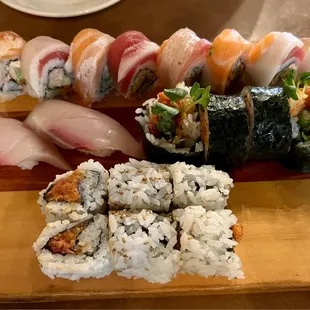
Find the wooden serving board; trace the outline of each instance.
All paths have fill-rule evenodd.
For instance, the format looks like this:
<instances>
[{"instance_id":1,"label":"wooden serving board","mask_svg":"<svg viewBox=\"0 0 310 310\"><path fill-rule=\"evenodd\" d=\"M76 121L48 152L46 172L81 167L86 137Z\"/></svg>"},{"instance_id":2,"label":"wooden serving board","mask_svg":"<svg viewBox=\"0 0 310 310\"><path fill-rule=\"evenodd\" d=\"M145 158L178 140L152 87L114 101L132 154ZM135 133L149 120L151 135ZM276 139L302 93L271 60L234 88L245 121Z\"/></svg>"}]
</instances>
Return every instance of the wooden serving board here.
<instances>
[{"instance_id":1,"label":"wooden serving board","mask_svg":"<svg viewBox=\"0 0 310 310\"><path fill-rule=\"evenodd\" d=\"M150 284L143 280L129 280L117 276L113 274L103 279L89 279L76 282L60 279L51 280L41 273L32 246L44 226L44 219L36 202L38 195L38 191L6 192L0 192L1 207L0 212L0 301L25 300L37 301L42 300L58 300L99 298L113 298L141 296L160 296L206 294L227 294L234 293L300 290L310 290L310 250L308 238L310 231L310 205L309 194L310 180L293 181L257 182L237 183L231 194L230 207L244 226L244 238L235 250L242 259L246 279L229 281L222 277L205 279L195 276L179 276L168 284L162 285Z\"/></svg>"}]
</instances>

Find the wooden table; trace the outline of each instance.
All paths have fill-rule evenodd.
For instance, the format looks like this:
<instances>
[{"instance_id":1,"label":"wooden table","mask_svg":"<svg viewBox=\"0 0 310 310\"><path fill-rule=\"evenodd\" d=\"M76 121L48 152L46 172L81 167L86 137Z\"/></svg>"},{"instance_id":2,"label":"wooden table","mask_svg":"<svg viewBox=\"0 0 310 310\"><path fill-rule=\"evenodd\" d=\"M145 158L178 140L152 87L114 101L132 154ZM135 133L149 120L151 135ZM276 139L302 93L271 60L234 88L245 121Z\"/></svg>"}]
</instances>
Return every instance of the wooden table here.
<instances>
[{"instance_id":1,"label":"wooden table","mask_svg":"<svg viewBox=\"0 0 310 310\"><path fill-rule=\"evenodd\" d=\"M305 291L310 290L310 254L308 237L310 233L310 183L309 176L299 175L283 169L278 163L272 163L248 164L244 169L232 171L237 182L230 201L230 206L244 225L246 235L237 250L243 261L246 281L235 280L231 282L219 278L203 280L197 277L181 276L169 284L162 286L148 284L142 280L137 281L122 279L113 275L103 280L87 280L76 283L63 280L50 280L41 274L31 245L45 224L36 204L37 190L44 187L48 181L52 179L57 171L53 168L43 165L30 172L22 172L14 167L0 169L0 245L0 302L20 301L25 302L43 301L50 302L56 300L59 307L76 307L82 305L67 303L71 299L83 299L82 307L136 307L161 308L165 307L194 308L230 308L281 307L288 308L292 306L302 308L310 305L309 296ZM27 39L40 35L49 35L69 43L78 31L87 27L92 27L115 36L129 29L140 30L153 40L160 43L176 30L186 26L193 29L198 35L211 39L224 28L233 27L240 31L247 39L256 40L271 30L290 31L301 37L309 37L308 18L309 1L259 0L169 0L124 0L118 4L101 12L87 16L68 19L51 19L34 17L20 13L0 4L0 30L11 29ZM63 151L73 166L85 159L84 155ZM118 109L114 109L113 105L104 107L104 112L120 120L128 114L120 114ZM118 160L125 161L126 157L118 155L103 162L109 167ZM118 302L94 301L101 298L115 298ZM127 124L133 134L138 135L135 127ZM188 295L192 298L184 297L173 297L177 295ZM24 113L14 115L23 119ZM156 301L146 298L159 297ZM23 307L33 307L23 303Z\"/></svg>"}]
</instances>

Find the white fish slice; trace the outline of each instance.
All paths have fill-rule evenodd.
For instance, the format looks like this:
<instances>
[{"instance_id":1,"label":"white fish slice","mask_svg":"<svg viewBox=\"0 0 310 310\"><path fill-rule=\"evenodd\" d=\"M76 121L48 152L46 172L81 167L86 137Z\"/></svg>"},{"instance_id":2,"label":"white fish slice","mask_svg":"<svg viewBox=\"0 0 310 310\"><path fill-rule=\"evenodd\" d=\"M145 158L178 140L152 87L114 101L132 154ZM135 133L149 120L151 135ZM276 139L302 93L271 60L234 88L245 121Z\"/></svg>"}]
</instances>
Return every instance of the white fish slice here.
<instances>
[{"instance_id":1,"label":"white fish slice","mask_svg":"<svg viewBox=\"0 0 310 310\"><path fill-rule=\"evenodd\" d=\"M38 104L25 121L25 124L31 128L40 135L50 139L56 144L67 149L76 149L80 151L102 157L109 156L115 151L119 150L125 154L137 158L141 158L143 153L141 145L137 142L125 128L117 122L108 116L99 112L80 106L67 102L59 100L50 100Z\"/></svg>"},{"instance_id":2,"label":"white fish slice","mask_svg":"<svg viewBox=\"0 0 310 310\"><path fill-rule=\"evenodd\" d=\"M0 166L4 166L8 165L13 166L18 166L24 169L31 169L40 162L45 162L58 168L65 170L71 170L69 165L54 146L37 135L27 128L24 127L22 122L14 119L4 118L0 118L0 129L2 133L0 136Z\"/></svg>"}]
</instances>

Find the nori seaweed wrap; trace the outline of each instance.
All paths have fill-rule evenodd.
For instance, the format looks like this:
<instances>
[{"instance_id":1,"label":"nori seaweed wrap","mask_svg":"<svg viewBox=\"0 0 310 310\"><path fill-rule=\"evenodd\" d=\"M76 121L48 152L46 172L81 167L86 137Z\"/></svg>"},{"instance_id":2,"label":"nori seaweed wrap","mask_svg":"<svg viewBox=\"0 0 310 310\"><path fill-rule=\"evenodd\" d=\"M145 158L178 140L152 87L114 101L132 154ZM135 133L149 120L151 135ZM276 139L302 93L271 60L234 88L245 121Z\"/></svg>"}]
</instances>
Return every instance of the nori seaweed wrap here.
<instances>
[{"instance_id":1,"label":"nori seaweed wrap","mask_svg":"<svg viewBox=\"0 0 310 310\"><path fill-rule=\"evenodd\" d=\"M231 166L238 166L245 162L248 158L250 146L250 124L248 108L243 98L239 96L229 96L211 95L208 107L209 125L210 134L209 145L208 162L214 164L218 167L225 168Z\"/></svg>"},{"instance_id":2,"label":"nori seaweed wrap","mask_svg":"<svg viewBox=\"0 0 310 310\"><path fill-rule=\"evenodd\" d=\"M279 159L286 155L290 149L292 141L292 128L290 120L290 116L288 99L283 89L278 87L245 87L242 92L242 94L249 108L250 122L253 122L253 128L251 148L249 156L250 159L266 160L273 159ZM250 118L253 113L253 119Z\"/></svg>"}]
</instances>

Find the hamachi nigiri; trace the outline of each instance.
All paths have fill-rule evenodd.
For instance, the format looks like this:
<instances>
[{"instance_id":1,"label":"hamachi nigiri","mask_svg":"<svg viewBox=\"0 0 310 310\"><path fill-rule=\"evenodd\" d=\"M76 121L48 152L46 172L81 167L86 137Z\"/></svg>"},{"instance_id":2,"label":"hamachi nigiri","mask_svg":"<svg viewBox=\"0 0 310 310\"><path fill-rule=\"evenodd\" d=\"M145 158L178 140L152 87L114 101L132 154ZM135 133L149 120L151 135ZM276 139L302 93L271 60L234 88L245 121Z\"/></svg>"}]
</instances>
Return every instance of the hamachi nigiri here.
<instances>
[{"instance_id":1,"label":"hamachi nigiri","mask_svg":"<svg viewBox=\"0 0 310 310\"><path fill-rule=\"evenodd\" d=\"M163 42L158 53L157 61L158 65L158 75L161 86L168 88L172 88L180 82L184 81L185 85L190 86L195 82L200 82L201 75L203 70L206 56L208 53L211 43L204 39L200 39L192 30L185 28L177 31L167 40Z\"/></svg>"},{"instance_id":2,"label":"hamachi nigiri","mask_svg":"<svg viewBox=\"0 0 310 310\"><path fill-rule=\"evenodd\" d=\"M21 52L26 42L20 36L13 32L9 31L0 32L0 102L8 101L13 99L23 94L24 89L24 80L22 74L21 75L20 60Z\"/></svg>"},{"instance_id":3,"label":"hamachi nigiri","mask_svg":"<svg viewBox=\"0 0 310 310\"><path fill-rule=\"evenodd\" d=\"M74 75L74 88L78 95L82 98L85 105L90 106L92 103L101 101L106 94L112 89L113 82L107 67L107 55L109 47L114 40L111 36L94 29L84 29L75 36L70 48L70 56L65 66L66 70Z\"/></svg>"},{"instance_id":4,"label":"hamachi nigiri","mask_svg":"<svg viewBox=\"0 0 310 310\"><path fill-rule=\"evenodd\" d=\"M249 85L260 86L278 85L282 83L283 76L285 76L285 71L291 67L296 68L303 59L305 54L303 47L303 42L290 33L284 32L271 32L262 39L258 43L254 44L250 51L244 60L245 68L245 83Z\"/></svg>"},{"instance_id":5,"label":"hamachi nigiri","mask_svg":"<svg viewBox=\"0 0 310 310\"><path fill-rule=\"evenodd\" d=\"M0 118L0 129L3 134L0 135L0 166L18 166L24 169L31 169L40 162L45 162L63 170L70 170L70 166L64 159L58 151L56 147L49 142L43 139L29 129L24 127L23 123L17 120L8 118Z\"/></svg>"},{"instance_id":6,"label":"hamachi nigiri","mask_svg":"<svg viewBox=\"0 0 310 310\"><path fill-rule=\"evenodd\" d=\"M48 138L56 144L67 149L76 149L80 151L102 157L108 156L118 150L127 155L138 158L142 157L142 147L130 134L125 128L116 121L108 116L97 111L60 100L50 100L38 104L35 108L29 115L25 121L25 125L29 127L41 136Z\"/></svg>"},{"instance_id":7,"label":"hamachi nigiri","mask_svg":"<svg viewBox=\"0 0 310 310\"><path fill-rule=\"evenodd\" d=\"M241 61L241 56L245 54L251 48L251 44L247 41L234 29L225 29L215 38L211 46L208 54L206 58L206 64L203 73L201 83L204 87L211 85L211 92L219 94L223 94L235 91L239 88L239 83L243 74L244 67Z\"/></svg>"},{"instance_id":8,"label":"hamachi nigiri","mask_svg":"<svg viewBox=\"0 0 310 310\"><path fill-rule=\"evenodd\" d=\"M156 43L152 42L143 34L137 31L127 31L116 38L114 42L110 46L108 54L108 67L110 72L119 92L126 98L131 99L143 96L152 86L157 80L156 57L159 47Z\"/></svg>"},{"instance_id":9,"label":"hamachi nigiri","mask_svg":"<svg viewBox=\"0 0 310 310\"><path fill-rule=\"evenodd\" d=\"M65 89L71 86L71 80L64 70L64 66L69 56L69 51L70 49L68 45L58 40L44 36L39 36L27 42L21 54L21 67L22 73L28 84L28 93L32 96L40 99L49 98L53 98L63 93Z\"/></svg>"}]
</instances>

